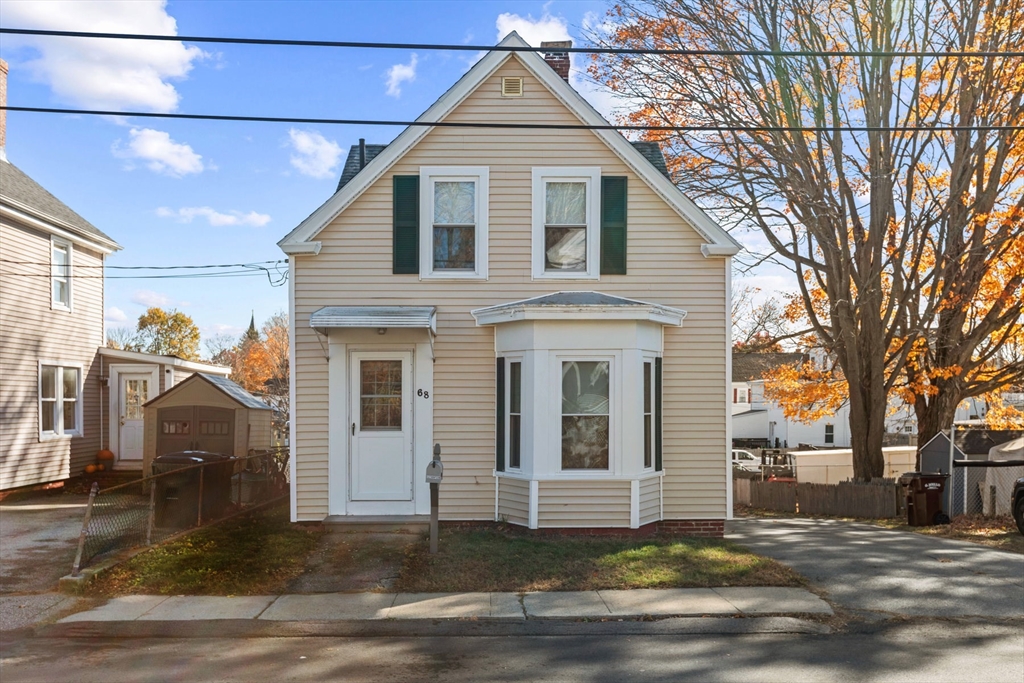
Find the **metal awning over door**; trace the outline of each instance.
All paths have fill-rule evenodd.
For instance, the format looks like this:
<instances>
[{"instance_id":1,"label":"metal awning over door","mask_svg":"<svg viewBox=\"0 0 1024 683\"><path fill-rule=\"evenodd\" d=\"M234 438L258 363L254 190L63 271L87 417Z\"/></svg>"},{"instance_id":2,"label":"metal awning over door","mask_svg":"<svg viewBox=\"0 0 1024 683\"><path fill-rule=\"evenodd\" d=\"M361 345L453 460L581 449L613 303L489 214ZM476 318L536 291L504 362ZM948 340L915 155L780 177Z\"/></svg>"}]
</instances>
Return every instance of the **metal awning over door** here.
<instances>
[{"instance_id":1,"label":"metal awning over door","mask_svg":"<svg viewBox=\"0 0 1024 683\"><path fill-rule=\"evenodd\" d=\"M424 328L436 335L436 307L396 306L330 306L319 309L310 315L310 327L319 330L343 328Z\"/></svg>"}]
</instances>

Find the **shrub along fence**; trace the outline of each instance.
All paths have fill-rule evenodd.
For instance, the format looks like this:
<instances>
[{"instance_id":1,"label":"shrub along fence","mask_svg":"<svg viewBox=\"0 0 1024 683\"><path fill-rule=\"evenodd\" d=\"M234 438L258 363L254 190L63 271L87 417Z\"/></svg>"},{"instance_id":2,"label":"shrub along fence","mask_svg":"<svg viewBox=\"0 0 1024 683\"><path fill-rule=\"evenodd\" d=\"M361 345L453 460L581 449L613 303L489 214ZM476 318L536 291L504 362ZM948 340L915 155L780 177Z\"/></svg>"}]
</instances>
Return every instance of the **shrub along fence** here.
<instances>
[{"instance_id":1,"label":"shrub along fence","mask_svg":"<svg viewBox=\"0 0 1024 683\"><path fill-rule=\"evenodd\" d=\"M866 518L894 518L904 513L904 491L893 479L879 479L871 482L843 482L836 484L824 484L739 480L734 480L734 504L747 504L754 508L779 512Z\"/></svg>"},{"instance_id":2,"label":"shrub along fence","mask_svg":"<svg viewBox=\"0 0 1024 683\"><path fill-rule=\"evenodd\" d=\"M206 525L245 509L286 496L288 492L288 448L281 448L223 461L181 466L125 484L102 490L94 483L86 510L72 571L73 576L100 556L161 541L181 531Z\"/></svg>"}]
</instances>

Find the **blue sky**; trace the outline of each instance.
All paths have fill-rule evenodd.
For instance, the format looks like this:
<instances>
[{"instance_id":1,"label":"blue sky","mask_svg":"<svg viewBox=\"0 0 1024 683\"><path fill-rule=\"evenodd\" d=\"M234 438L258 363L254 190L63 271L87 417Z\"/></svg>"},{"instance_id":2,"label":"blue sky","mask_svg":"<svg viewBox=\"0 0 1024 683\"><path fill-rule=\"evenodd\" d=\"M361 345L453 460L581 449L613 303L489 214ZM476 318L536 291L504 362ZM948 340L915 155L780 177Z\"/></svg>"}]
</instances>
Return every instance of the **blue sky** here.
<instances>
[{"instance_id":1,"label":"blue sky","mask_svg":"<svg viewBox=\"0 0 1024 683\"><path fill-rule=\"evenodd\" d=\"M349 146L364 136L368 142L390 142L398 129L149 119L114 119L10 112L6 148L8 159L125 247L107 265L138 266L255 262L284 258L275 243L332 194ZM62 106L146 111L352 118L414 119L467 70L473 53L107 41L3 36L0 56L10 63L8 103L13 106ZM0 25L90 31L396 42L492 44L513 28L531 43L570 38L581 45L582 27L602 19L608 4L588 1L347 2L249 1L194 2L61 0L43 1L0 0ZM201 280L107 280L107 326L132 325L149 304L180 309L193 317L205 336L240 333L254 310L258 322L287 307L287 287L272 287L265 276ZM574 83L601 111L609 112L613 101L574 74Z\"/></svg>"}]
</instances>

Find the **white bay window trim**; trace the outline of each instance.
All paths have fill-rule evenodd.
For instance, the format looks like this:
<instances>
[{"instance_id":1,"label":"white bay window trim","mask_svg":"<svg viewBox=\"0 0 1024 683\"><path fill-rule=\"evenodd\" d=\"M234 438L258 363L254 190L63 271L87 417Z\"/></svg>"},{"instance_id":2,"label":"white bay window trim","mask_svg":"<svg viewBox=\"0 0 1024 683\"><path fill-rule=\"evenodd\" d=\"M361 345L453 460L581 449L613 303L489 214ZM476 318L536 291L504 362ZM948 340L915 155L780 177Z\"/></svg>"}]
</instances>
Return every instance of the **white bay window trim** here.
<instances>
[{"instance_id":1,"label":"white bay window trim","mask_svg":"<svg viewBox=\"0 0 1024 683\"><path fill-rule=\"evenodd\" d=\"M600 272L600 207L601 167L533 167L532 173L532 279L583 280L598 279ZM546 250L545 229L547 186L548 182L584 182L586 187L586 268L580 271L545 270L545 254Z\"/></svg>"},{"instance_id":2,"label":"white bay window trim","mask_svg":"<svg viewBox=\"0 0 1024 683\"><path fill-rule=\"evenodd\" d=\"M39 360L37 371L37 401L39 434L39 440L43 441L84 435L83 424L83 386L84 368L83 364L46 360ZM74 370L76 374L75 397L65 397L63 377L66 370ZM52 368L54 372L53 397L44 397L44 368ZM73 403L74 419L74 429L64 429L65 413L69 403ZM44 430L44 411L51 411L53 429Z\"/></svg>"},{"instance_id":3,"label":"white bay window trim","mask_svg":"<svg viewBox=\"0 0 1024 683\"><path fill-rule=\"evenodd\" d=\"M73 308L73 294L72 277L73 247L71 243L51 235L50 261L51 265L50 290L50 301L51 309L71 312ZM57 258L58 253L63 253L65 261L63 265L57 263ZM62 287L63 295L58 295L58 287Z\"/></svg>"},{"instance_id":4,"label":"white bay window trim","mask_svg":"<svg viewBox=\"0 0 1024 683\"><path fill-rule=\"evenodd\" d=\"M489 167L443 167L425 166L419 168L420 196L420 279L463 279L484 280L488 279L488 223ZM474 270L434 269L434 191L436 182L471 182L475 183L474 198L475 229L474 234Z\"/></svg>"}]
</instances>

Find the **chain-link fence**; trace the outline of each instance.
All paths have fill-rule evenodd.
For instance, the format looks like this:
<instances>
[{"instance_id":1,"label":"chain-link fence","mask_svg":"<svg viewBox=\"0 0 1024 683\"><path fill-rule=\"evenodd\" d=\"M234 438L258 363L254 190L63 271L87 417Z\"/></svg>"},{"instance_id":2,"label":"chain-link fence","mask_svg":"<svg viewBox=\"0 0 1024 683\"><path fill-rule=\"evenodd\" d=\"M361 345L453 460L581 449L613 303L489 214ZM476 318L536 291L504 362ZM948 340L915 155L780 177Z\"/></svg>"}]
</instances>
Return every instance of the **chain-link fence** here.
<instances>
[{"instance_id":1,"label":"chain-link fence","mask_svg":"<svg viewBox=\"0 0 1024 683\"><path fill-rule=\"evenodd\" d=\"M1024 460L1004 460L1000 461L978 460L956 460L954 464L948 503L951 517L958 515L979 515L991 516L1008 515L1012 513L1011 497L1015 480L1024 476Z\"/></svg>"},{"instance_id":2,"label":"chain-link fence","mask_svg":"<svg viewBox=\"0 0 1024 683\"><path fill-rule=\"evenodd\" d=\"M186 455L163 462L158 459L154 467L156 473L139 480L102 490L94 482L87 507L72 572L76 576L82 568L111 553L157 542L183 530L199 527L250 507L287 495L289 487L288 474L288 448L279 448L236 458L220 458L195 465L196 456Z\"/></svg>"}]
</instances>

